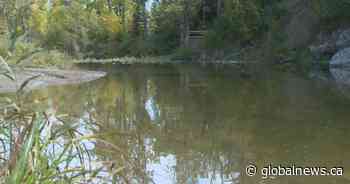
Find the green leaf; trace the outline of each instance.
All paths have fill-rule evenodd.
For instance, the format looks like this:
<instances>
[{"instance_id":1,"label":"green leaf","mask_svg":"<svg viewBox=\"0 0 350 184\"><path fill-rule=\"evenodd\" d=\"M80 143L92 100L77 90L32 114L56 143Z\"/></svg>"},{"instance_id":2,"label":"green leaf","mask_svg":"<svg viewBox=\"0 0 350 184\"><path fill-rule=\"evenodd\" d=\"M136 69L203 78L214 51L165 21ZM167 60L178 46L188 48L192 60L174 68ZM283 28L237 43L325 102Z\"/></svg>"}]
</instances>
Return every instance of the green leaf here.
<instances>
[{"instance_id":1,"label":"green leaf","mask_svg":"<svg viewBox=\"0 0 350 184\"><path fill-rule=\"evenodd\" d=\"M13 72L5 60L1 55L0 57L0 74L5 76L10 79L14 81L15 80L15 76Z\"/></svg>"},{"instance_id":2,"label":"green leaf","mask_svg":"<svg viewBox=\"0 0 350 184\"><path fill-rule=\"evenodd\" d=\"M39 133L39 127L40 123L37 119L35 122L34 120L34 124L29 135L26 138L26 140L22 148L20 153L18 162L16 164L15 168L11 173L6 183L11 184L17 184L26 183L23 181L26 175L27 170L28 166L28 160L32 149L34 144L35 136L35 135Z\"/></svg>"}]
</instances>

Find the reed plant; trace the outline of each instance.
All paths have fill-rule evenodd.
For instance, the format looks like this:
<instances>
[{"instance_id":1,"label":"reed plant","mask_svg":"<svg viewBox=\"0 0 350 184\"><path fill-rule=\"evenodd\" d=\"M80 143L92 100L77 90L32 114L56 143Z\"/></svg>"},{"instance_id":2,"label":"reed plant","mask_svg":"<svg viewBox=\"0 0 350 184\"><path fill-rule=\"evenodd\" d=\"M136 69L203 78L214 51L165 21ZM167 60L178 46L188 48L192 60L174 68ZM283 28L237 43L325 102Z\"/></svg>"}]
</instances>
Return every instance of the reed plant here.
<instances>
[{"instance_id":1,"label":"reed plant","mask_svg":"<svg viewBox=\"0 0 350 184\"><path fill-rule=\"evenodd\" d=\"M93 134L95 127L87 122L84 127L78 119L64 117L59 115L53 115L46 112L37 112L32 109L25 107L21 101L23 95L25 95L24 88L32 80L36 80L36 75L23 82L19 87L14 99L6 98L1 98L0 111L0 183L13 184L20 184L24 183L28 184L75 183L111 183L115 177L111 174L107 172L106 166L110 165L108 162L100 160L95 153L95 146L96 141L103 141ZM0 58L0 75L6 76L10 80L16 81L15 76L3 58ZM114 175L121 171L121 168L116 168L117 172L113 172Z\"/></svg>"}]
</instances>

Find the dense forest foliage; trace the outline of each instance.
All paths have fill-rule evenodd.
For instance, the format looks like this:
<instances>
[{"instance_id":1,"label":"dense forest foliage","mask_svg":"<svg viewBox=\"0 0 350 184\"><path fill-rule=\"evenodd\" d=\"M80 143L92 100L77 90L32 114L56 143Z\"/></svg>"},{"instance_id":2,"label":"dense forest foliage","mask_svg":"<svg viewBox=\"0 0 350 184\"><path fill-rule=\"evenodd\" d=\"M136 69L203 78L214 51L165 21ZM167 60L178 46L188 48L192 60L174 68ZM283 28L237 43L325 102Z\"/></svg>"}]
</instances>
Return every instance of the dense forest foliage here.
<instances>
[{"instance_id":1,"label":"dense forest foliage","mask_svg":"<svg viewBox=\"0 0 350 184\"><path fill-rule=\"evenodd\" d=\"M325 25L329 26L349 17L349 2L345 0L338 0L334 2L323 0L302 1L298 0L218 0L214 1L208 0L82 0L77 1L67 0L1 0L2 19L1 23L3 27L7 25L7 41L2 41L0 48L0 54L5 57L8 51L30 52L38 48L58 51L77 58L106 58L128 56L166 55L176 52L191 53L183 41L190 30L205 30L205 37L199 46L209 52L229 48L229 53L234 48L239 48L256 45L266 42L273 48L274 43L281 44L285 38L282 31L286 17L293 13L289 8L301 9L308 7L307 11L312 11L316 13ZM293 7L293 3L298 5Z\"/></svg>"}]
</instances>

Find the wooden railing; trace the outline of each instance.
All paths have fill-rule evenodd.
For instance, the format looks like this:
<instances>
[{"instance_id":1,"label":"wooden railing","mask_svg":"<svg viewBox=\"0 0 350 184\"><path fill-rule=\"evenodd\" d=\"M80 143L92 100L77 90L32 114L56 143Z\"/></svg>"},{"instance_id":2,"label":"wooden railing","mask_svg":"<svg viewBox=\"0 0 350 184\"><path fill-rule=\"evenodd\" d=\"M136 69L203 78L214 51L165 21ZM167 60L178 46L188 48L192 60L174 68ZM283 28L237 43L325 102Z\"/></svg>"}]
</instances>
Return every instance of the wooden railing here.
<instances>
[{"instance_id":1,"label":"wooden railing","mask_svg":"<svg viewBox=\"0 0 350 184\"><path fill-rule=\"evenodd\" d=\"M193 31L189 31L188 35L189 39L200 39L204 38L204 37L207 32L206 30L191 30Z\"/></svg>"}]
</instances>

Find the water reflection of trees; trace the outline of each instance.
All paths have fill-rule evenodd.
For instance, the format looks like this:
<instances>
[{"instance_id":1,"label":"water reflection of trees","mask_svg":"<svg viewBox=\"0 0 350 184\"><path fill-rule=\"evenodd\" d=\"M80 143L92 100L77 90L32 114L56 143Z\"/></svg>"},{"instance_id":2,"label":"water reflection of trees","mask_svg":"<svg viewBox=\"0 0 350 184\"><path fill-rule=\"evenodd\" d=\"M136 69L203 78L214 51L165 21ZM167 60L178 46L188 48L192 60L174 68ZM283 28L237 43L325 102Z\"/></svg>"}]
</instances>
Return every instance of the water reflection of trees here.
<instances>
[{"instance_id":1,"label":"water reflection of trees","mask_svg":"<svg viewBox=\"0 0 350 184\"><path fill-rule=\"evenodd\" d=\"M150 165L161 162L162 158L172 155L176 158L176 166L171 170L175 176L174 183L197 183L201 180L214 181L230 181L234 183L258 183L259 178L249 178L244 175L244 167L250 162L263 166L271 162L285 164L291 163L310 164L326 159L328 165L339 165L349 152L344 133L340 129L347 130L345 123L348 119L343 109L349 105L321 87L310 86L311 82L285 75L280 75L271 77L273 73L263 75L267 78L254 77L250 79L243 79L239 75L208 69L170 67L163 70L142 67L136 70L128 69L92 84L69 88L69 95L63 95L57 100L62 109L71 109L80 116L88 111L90 120L100 125L96 134L101 134L107 142L111 142L119 148L112 150L111 145L101 142L97 142L97 153L113 161L112 167L120 169L121 174L114 179L128 183L151 183L153 171ZM153 103L152 108L159 112L157 118L152 118L145 106L148 102ZM332 179L307 179L312 183L323 183ZM339 151L328 155L323 154L330 148ZM315 87L321 91L326 91L321 93L311 93ZM289 180L288 179L271 181L276 183ZM296 182L303 181L304 178L291 180ZM330 124L330 120L338 122L334 125ZM333 134L331 138L326 134Z\"/></svg>"},{"instance_id":2,"label":"water reflection of trees","mask_svg":"<svg viewBox=\"0 0 350 184\"><path fill-rule=\"evenodd\" d=\"M129 156L127 160L132 160L132 167L124 170L126 175L134 175L134 180L140 183L145 183L153 177L150 177L152 169L147 168L147 164L157 161L163 155L176 155L175 174L177 183L195 183L204 178L218 181L231 180L239 176L243 150L238 145L245 144L245 140L249 137L249 130L242 130L239 134L235 133L236 129L230 120L234 120L234 113L229 113L230 109L215 106L217 97L205 84L209 79L203 75L204 78L196 78L195 84L184 84L181 74L173 74L169 76L164 76L160 79L151 75L145 77L144 72L125 76L119 76L111 80L107 79L94 86L94 89L90 89L91 97L89 104L94 111L90 114L97 122L101 122L99 132L109 132L107 139L119 147L126 154L119 154L109 149L108 145L98 144L98 151L113 160L116 164L125 165L125 156ZM158 118L152 121L145 109L145 102L151 97L155 99L156 107L159 108L160 114ZM233 117L223 117L224 114ZM100 93L99 89L103 89Z\"/></svg>"}]
</instances>

